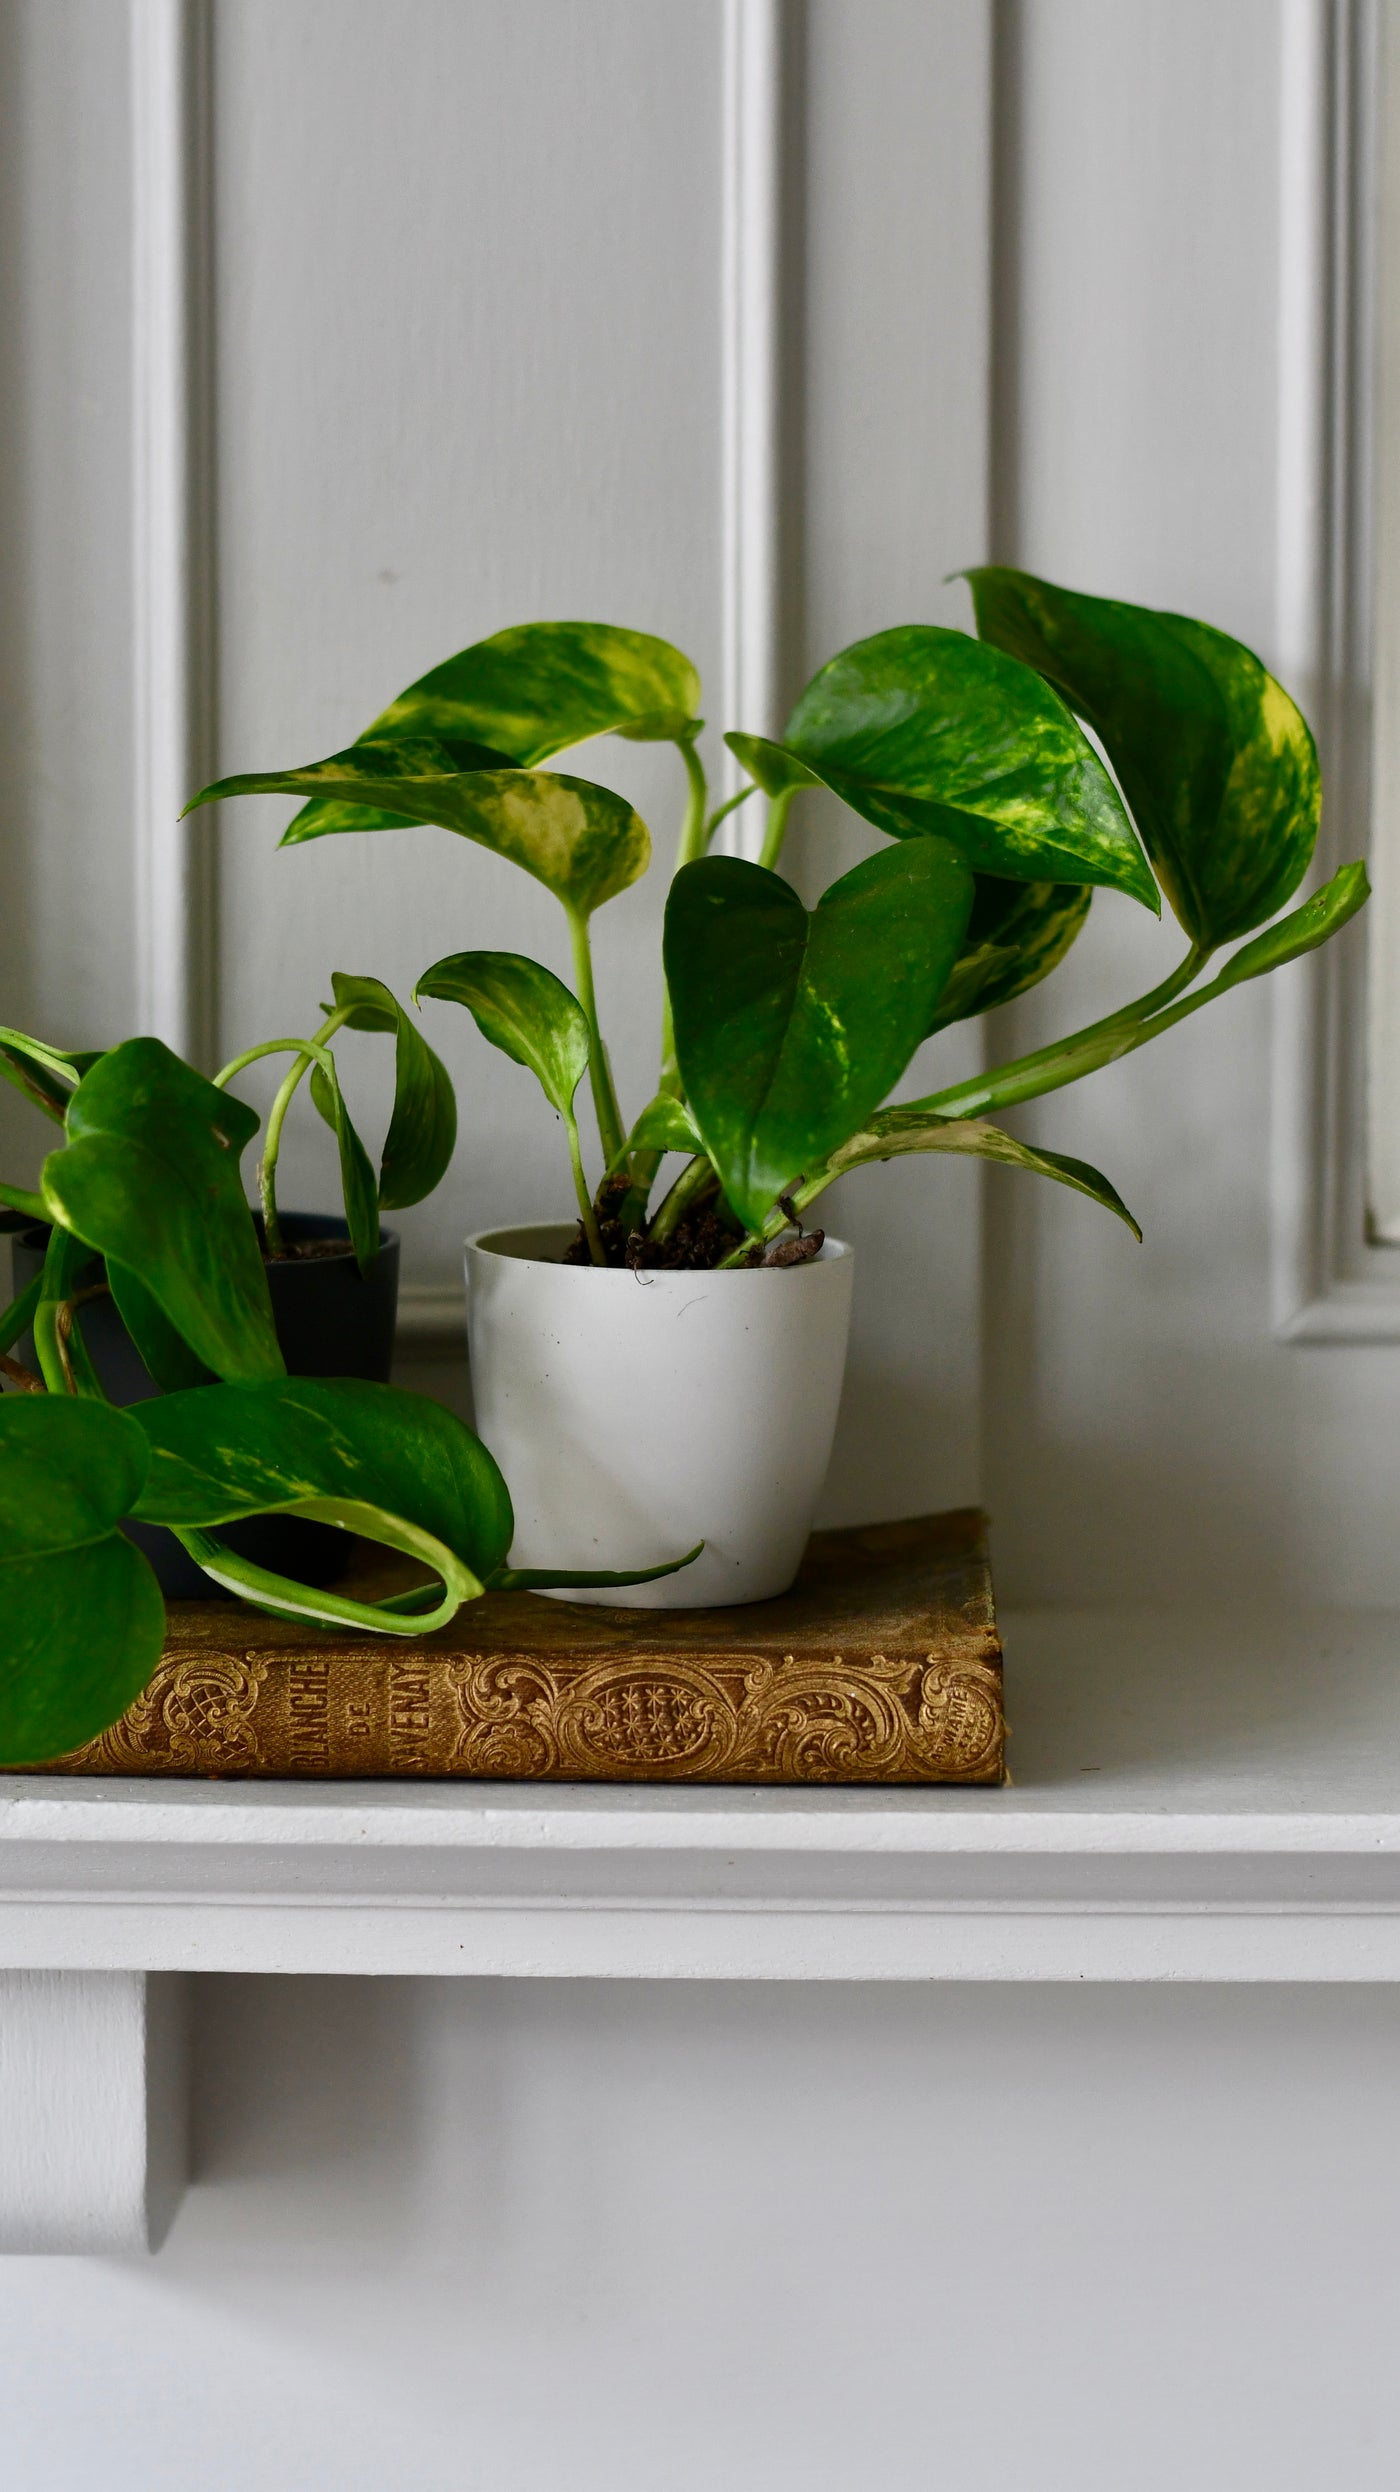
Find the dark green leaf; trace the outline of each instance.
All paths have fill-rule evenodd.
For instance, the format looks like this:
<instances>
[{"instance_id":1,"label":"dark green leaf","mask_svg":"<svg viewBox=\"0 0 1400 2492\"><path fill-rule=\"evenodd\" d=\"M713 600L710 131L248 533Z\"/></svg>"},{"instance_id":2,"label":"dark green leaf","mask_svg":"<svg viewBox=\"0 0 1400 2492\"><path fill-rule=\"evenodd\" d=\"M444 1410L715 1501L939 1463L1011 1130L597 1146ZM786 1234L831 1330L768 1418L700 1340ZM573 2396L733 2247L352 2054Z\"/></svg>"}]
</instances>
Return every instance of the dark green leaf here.
<instances>
[{"instance_id":1,"label":"dark green leaf","mask_svg":"<svg viewBox=\"0 0 1400 2492\"><path fill-rule=\"evenodd\" d=\"M571 1115L574 1095L588 1067L590 1046L588 1022L574 995L552 972L528 958L508 953L481 951L448 956L431 967L416 984L415 997L427 996L464 1004L489 1042L535 1074L552 1106L567 1119Z\"/></svg>"},{"instance_id":2,"label":"dark green leaf","mask_svg":"<svg viewBox=\"0 0 1400 2492\"><path fill-rule=\"evenodd\" d=\"M113 1411L103 1404L57 1395L0 1398L0 1563L84 1545L102 1538L133 1509L146 1478L149 1452L139 1429L127 1414Z\"/></svg>"},{"instance_id":3,"label":"dark green leaf","mask_svg":"<svg viewBox=\"0 0 1400 2492\"><path fill-rule=\"evenodd\" d=\"M429 735L444 739L473 739L494 745L525 768L602 733L615 732L643 741L679 737L691 723L700 700L699 678L689 660L663 639L612 625L582 622L544 622L509 628L457 654L411 685L368 729L368 736Z\"/></svg>"},{"instance_id":4,"label":"dark green leaf","mask_svg":"<svg viewBox=\"0 0 1400 2492\"><path fill-rule=\"evenodd\" d=\"M1172 908L1192 941L1213 949L1258 926L1282 906L1300 883L1314 850L1321 788L1312 736L1293 702L1248 648L1193 619L1070 592L1017 571L990 568L968 572L982 639L1014 653L1052 682L1099 736L1113 763Z\"/></svg>"},{"instance_id":5,"label":"dark green leaf","mask_svg":"<svg viewBox=\"0 0 1400 2492\"><path fill-rule=\"evenodd\" d=\"M395 1092L393 1109L382 1156L378 1188L379 1205L386 1209L405 1208L427 1198L445 1174L455 1147L457 1124L455 1098L449 1074L390 990L376 978L335 972L333 985L336 1007L354 1005L347 1026L356 1030L392 1033L395 1039Z\"/></svg>"},{"instance_id":6,"label":"dark green leaf","mask_svg":"<svg viewBox=\"0 0 1400 2492\"><path fill-rule=\"evenodd\" d=\"M820 671L797 702L782 740L785 748L876 827L899 839L930 833L945 838L980 872L1017 880L1106 885L1122 889L1157 912L1160 905L1151 872L1109 774L1057 693L1029 668L962 633L911 624L881 633L846 650Z\"/></svg>"},{"instance_id":7,"label":"dark green leaf","mask_svg":"<svg viewBox=\"0 0 1400 2492\"><path fill-rule=\"evenodd\" d=\"M136 1511L140 1519L184 1529L210 1528L250 1514L356 1508L401 1518L446 1547L482 1581L505 1559L514 1530L507 1485L486 1448L450 1411L423 1396L359 1380L284 1378L274 1384L215 1386L140 1404L134 1413L151 1449L150 1472Z\"/></svg>"},{"instance_id":8,"label":"dark green leaf","mask_svg":"<svg viewBox=\"0 0 1400 2492\"><path fill-rule=\"evenodd\" d=\"M921 840L869 857L830 888L811 917L781 877L739 859L707 858L685 867L673 883L666 915L665 964L685 1094L731 1206L747 1227L757 1229L780 1192L857 1130L897 1080L929 1027L965 931L972 899L972 876L958 855L942 841Z\"/></svg>"},{"instance_id":9,"label":"dark green leaf","mask_svg":"<svg viewBox=\"0 0 1400 2492\"><path fill-rule=\"evenodd\" d=\"M1117 1215L1141 1242L1141 1229L1109 1181L1089 1164L1068 1156L1022 1144L997 1126L983 1120L942 1121L917 1109L889 1109L830 1158L833 1175L858 1165L912 1153L944 1152L974 1156L1050 1177L1082 1193Z\"/></svg>"},{"instance_id":10,"label":"dark green leaf","mask_svg":"<svg viewBox=\"0 0 1400 2492\"><path fill-rule=\"evenodd\" d=\"M979 875L964 947L939 1003L933 1026L937 1030L958 1020L986 1013L1013 1000L1049 974L1069 950L1087 917L1093 893L1089 885L1017 883Z\"/></svg>"},{"instance_id":11,"label":"dark green leaf","mask_svg":"<svg viewBox=\"0 0 1400 2492\"><path fill-rule=\"evenodd\" d=\"M0 1399L0 1760L9 1765L40 1763L67 1752L109 1727L144 1688L161 1653L165 1611L153 1576L143 1557L115 1529L138 1493L147 1463L146 1445L130 1416L97 1403L54 1396L13 1395Z\"/></svg>"},{"instance_id":12,"label":"dark green leaf","mask_svg":"<svg viewBox=\"0 0 1400 2492\"><path fill-rule=\"evenodd\" d=\"M343 1097L333 1057L326 1050L326 1064L316 1061L309 1079L313 1104L336 1136L345 1213L360 1273L367 1273L378 1252L380 1227L377 1186L373 1167L355 1129Z\"/></svg>"},{"instance_id":13,"label":"dark green leaf","mask_svg":"<svg viewBox=\"0 0 1400 2492\"><path fill-rule=\"evenodd\" d=\"M110 1727L145 1688L161 1656L166 1616L155 1576L138 1550L118 1533L81 1548L0 1567L0 1763L13 1767L42 1763L70 1752ZM42 1407L42 1397L5 1397L4 1406Z\"/></svg>"},{"instance_id":14,"label":"dark green leaf","mask_svg":"<svg viewBox=\"0 0 1400 2492\"><path fill-rule=\"evenodd\" d=\"M109 1051L80 1082L67 1111L68 1144L45 1161L40 1183L47 1214L93 1248L137 1274L166 1317L204 1364L223 1376L249 1381L283 1374L261 1254L242 1186L239 1157L259 1128L254 1112L195 1073L158 1040L140 1037Z\"/></svg>"},{"instance_id":15,"label":"dark green leaf","mask_svg":"<svg viewBox=\"0 0 1400 2492\"><path fill-rule=\"evenodd\" d=\"M790 789L821 786L824 782L790 751L782 745L764 737L729 731L723 741L764 793L773 798Z\"/></svg>"},{"instance_id":16,"label":"dark green leaf","mask_svg":"<svg viewBox=\"0 0 1400 2492\"><path fill-rule=\"evenodd\" d=\"M393 809L394 819L436 824L509 858L540 881L577 915L584 917L639 878L650 860L650 839L645 825L625 800L608 790L563 775L522 770L458 772L441 744L421 738L358 745L320 762L284 771L244 775L219 782L202 792L186 810L234 795L271 792L317 793L359 805L376 801ZM287 839L319 835L293 825Z\"/></svg>"},{"instance_id":17,"label":"dark green leaf","mask_svg":"<svg viewBox=\"0 0 1400 2492\"><path fill-rule=\"evenodd\" d=\"M172 1392L212 1382L215 1372L194 1354L136 1273L110 1258L105 1268L113 1300L150 1375L163 1391Z\"/></svg>"},{"instance_id":18,"label":"dark green leaf","mask_svg":"<svg viewBox=\"0 0 1400 2492\"><path fill-rule=\"evenodd\" d=\"M42 1294L43 1272L37 1274L27 1286L0 1314L0 1352L8 1351L30 1329Z\"/></svg>"}]
</instances>

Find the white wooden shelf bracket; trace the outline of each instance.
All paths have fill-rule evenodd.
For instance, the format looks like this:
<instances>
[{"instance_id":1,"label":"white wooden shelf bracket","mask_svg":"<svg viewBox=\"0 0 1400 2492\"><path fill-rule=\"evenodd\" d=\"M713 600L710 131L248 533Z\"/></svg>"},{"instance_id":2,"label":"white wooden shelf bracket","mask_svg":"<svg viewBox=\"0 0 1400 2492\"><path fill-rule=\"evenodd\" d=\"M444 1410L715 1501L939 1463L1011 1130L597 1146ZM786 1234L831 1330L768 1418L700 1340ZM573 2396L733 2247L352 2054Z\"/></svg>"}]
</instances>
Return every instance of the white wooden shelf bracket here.
<instances>
[{"instance_id":1,"label":"white wooden shelf bracket","mask_svg":"<svg viewBox=\"0 0 1400 2492\"><path fill-rule=\"evenodd\" d=\"M176 2210L185 2181L187 2120L185 1978L179 1974L126 1971L0 1971L0 2253L138 2253L157 2249Z\"/></svg>"}]
</instances>

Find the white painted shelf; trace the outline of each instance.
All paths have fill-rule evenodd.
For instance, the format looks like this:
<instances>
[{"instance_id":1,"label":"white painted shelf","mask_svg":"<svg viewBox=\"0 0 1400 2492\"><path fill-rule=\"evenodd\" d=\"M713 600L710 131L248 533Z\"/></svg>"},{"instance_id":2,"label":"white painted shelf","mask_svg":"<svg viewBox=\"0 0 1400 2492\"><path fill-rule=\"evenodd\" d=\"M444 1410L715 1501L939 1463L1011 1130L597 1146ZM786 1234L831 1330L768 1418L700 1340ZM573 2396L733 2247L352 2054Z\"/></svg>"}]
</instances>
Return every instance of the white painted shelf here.
<instances>
[{"instance_id":1,"label":"white painted shelf","mask_svg":"<svg viewBox=\"0 0 1400 2492\"><path fill-rule=\"evenodd\" d=\"M501 1784L250 1784L0 1778L0 1966L81 1971L186 1969L444 1975L1037 1980L1391 1980L1400 1978L1400 1617L1242 1613L1013 1615L1006 1628L1014 1787L1001 1790L791 1791Z\"/></svg>"}]
</instances>

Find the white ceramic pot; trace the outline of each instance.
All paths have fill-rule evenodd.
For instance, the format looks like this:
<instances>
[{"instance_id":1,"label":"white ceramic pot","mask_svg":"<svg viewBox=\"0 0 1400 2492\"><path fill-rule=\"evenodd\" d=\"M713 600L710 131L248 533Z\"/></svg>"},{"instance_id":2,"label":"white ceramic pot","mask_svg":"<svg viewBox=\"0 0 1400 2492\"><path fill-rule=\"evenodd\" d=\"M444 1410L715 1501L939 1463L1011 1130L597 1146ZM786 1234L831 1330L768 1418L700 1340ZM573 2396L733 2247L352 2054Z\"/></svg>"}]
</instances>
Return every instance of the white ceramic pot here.
<instances>
[{"instance_id":1,"label":"white ceramic pot","mask_svg":"<svg viewBox=\"0 0 1400 2492\"><path fill-rule=\"evenodd\" d=\"M813 1262L780 1270L628 1272L562 1264L572 1224L485 1231L466 1242L467 1310L475 1425L509 1482L517 1516L512 1565L628 1569L660 1563L704 1539L705 1549L693 1565L649 1585L561 1595L617 1605L673 1608L758 1601L788 1589L800 1561L828 1466L840 1396L850 1319L854 1257L849 1245L829 1239Z\"/></svg>"}]
</instances>

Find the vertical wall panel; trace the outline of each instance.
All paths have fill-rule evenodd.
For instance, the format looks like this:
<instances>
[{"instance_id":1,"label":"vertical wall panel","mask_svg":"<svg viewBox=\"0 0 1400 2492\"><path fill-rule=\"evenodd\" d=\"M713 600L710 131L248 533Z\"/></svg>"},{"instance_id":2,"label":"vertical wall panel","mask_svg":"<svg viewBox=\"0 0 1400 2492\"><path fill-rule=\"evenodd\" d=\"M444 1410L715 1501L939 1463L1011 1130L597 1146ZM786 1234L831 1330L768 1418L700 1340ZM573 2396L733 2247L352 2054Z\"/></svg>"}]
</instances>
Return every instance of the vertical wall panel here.
<instances>
[{"instance_id":1,"label":"vertical wall panel","mask_svg":"<svg viewBox=\"0 0 1400 2492\"><path fill-rule=\"evenodd\" d=\"M126 15L108 0L7 0L0 12L0 526L4 548L0 648L0 1022L36 1029L61 1044L92 1045L126 1034L134 1006L131 850L129 183ZM50 1129L7 1085L0 1085L0 1166L13 1182L30 1182Z\"/></svg>"},{"instance_id":2,"label":"vertical wall panel","mask_svg":"<svg viewBox=\"0 0 1400 2492\"><path fill-rule=\"evenodd\" d=\"M996 1173L988 1180L988 1481L1006 1592L1035 1599L1226 1595L1287 1588L1371 1602L1400 1595L1394 1504L1400 1484L1400 1374L1394 1349L1300 1349L1272 1337L1268 1261L1271 992L1264 984L1242 990L1165 1040L1032 1112L1025 1129L1106 1169L1144 1224L1141 1250L1105 1215L1048 1187ZM1201 613L1275 658L1280 14L1269 0L1220 9L1207 0L1034 0L1016 13L1018 72L1004 138L1017 169L1012 406L1004 410L1003 448L1013 461L1010 558L1085 589ZM1157 982L1185 946L1177 928L1104 894L1065 970L1002 1018L993 1043L1006 1056L1089 1020Z\"/></svg>"},{"instance_id":3,"label":"vertical wall panel","mask_svg":"<svg viewBox=\"0 0 1400 2492\"><path fill-rule=\"evenodd\" d=\"M819 0L806 11L802 471L805 624L793 691L814 667L857 638L904 621L967 623L966 591L943 584L946 573L987 555L990 206L990 7L985 0L951 0L934 11L918 0ZM858 1247L857 1313L840 1436L827 1494L827 1519L849 1521L975 1499L979 1492L978 1173L974 1166L905 1162L862 1172L827 1196L822 1216ZM845 809L811 797L797 807L791 867L810 899L876 842ZM977 1035L955 1030L920 1053L905 1088L908 1096L973 1069Z\"/></svg>"},{"instance_id":4,"label":"vertical wall panel","mask_svg":"<svg viewBox=\"0 0 1400 2492\"><path fill-rule=\"evenodd\" d=\"M410 679L458 647L508 624L545 616L596 616L673 637L718 687L720 12L669 0L540 0L512 9L491 0L242 0L217 12L221 756L225 770L310 758L344 744ZM222 1021L227 1046L307 1023L334 967L375 970L403 990L440 953L479 944L534 953L568 975L565 921L551 897L512 868L434 829L325 843L278 857L273 842L289 806L226 807L222 830ZM464 1136L457 1166L433 1203L403 1217L416 1280L455 1281L463 1230L500 1218L550 1216L572 1200L562 1135L529 1076L487 1048L460 1010L431 1005L424 1026L459 1078ZM655 873L595 921L600 992L625 1100L635 1114L654 1081L662 875ZM672 750L594 745L577 765L635 797L669 855L685 787ZM333 1200L331 1159L303 1115L289 1153L292 1195ZM347 1050L354 1113L368 1096L387 1112L388 1049L366 1039Z\"/></svg>"}]
</instances>

